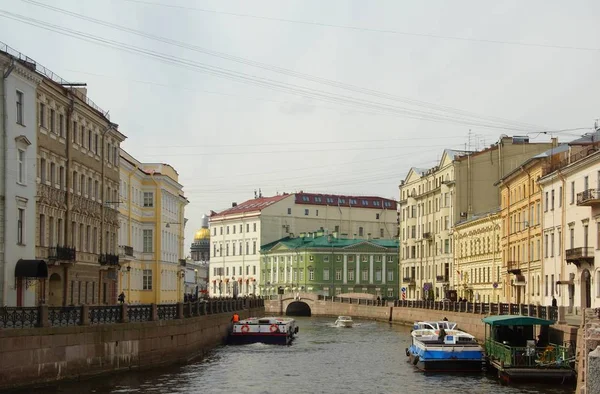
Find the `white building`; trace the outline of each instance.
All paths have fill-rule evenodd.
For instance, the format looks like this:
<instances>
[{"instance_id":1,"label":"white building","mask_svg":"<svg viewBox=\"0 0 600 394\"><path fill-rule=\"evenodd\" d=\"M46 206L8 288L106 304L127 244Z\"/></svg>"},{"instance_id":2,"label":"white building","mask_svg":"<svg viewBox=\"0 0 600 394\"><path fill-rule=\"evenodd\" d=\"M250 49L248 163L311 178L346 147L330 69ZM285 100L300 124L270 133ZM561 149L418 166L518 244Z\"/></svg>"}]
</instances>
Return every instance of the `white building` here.
<instances>
[{"instance_id":1,"label":"white building","mask_svg":"<svg viewBox=\"0 0 600 394\"><path fill-rule=\"evenodd\" d=\"M567 162L557 163L549 174L538 180L543 192L544 210L543 225L544 237L543 286L544 303L550 305L554 296L559 306L566 306L568 314L578 314L582 308L591 308L600 307L600 267L595 260L596 255L600 258L600 153L598 148L600 129L596 132L570 143L570 154Z\"/></svg>"},{"instance_id":2,"label":"white building","mask_svg":"<svg viewBox=\"0 0 600 394\"><path fill-rule=\"evenodd\" d=\"M260 250L261 246L289 235L322 229L337 233L341 236L365 239L374 238L392 239L397 237L397 214L395 201L378 197L369 197L316 194L300 192L293 194L284 194L271 197L258 197L240 204L233 203L231 208L219 213L213 213L210 218L211 244L211 254L209 276L209 292L211 296L227 296L251 294L258 294L260 278Z\"/></svg>"},{"instance_id":3,"label":"white building","mask_svg":"<svg viewBox=\"0 0 600 394\"><path fill-rule=\"evenodd\" d=\"M29 64L9 55L0 42L0 130L2 134L0 147L0 306L33 306L37 304L36 296L48 275L48 269L45 261L35 260L36 250L36 179L37 135L36 89L42 78L31 70Z\"/></svg>"}]
</instances>

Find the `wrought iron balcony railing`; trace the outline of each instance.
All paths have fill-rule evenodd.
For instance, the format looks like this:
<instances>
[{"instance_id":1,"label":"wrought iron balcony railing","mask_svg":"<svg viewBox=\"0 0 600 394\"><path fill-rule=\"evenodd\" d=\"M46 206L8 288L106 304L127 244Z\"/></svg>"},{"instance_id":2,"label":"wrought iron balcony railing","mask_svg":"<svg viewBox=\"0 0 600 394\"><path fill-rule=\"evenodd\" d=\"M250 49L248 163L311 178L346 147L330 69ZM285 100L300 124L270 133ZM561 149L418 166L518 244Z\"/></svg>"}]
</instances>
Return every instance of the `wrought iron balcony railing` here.
<instances>
[{"instance_id":1,"label":"wrought iron balcony railing","mask_svg":"<svg viewBox=\"0 0 600 394\"><path fill-rule=\"evenodd\" d=\"M102 265L114 266L119 265L119 257L118 255L110 254L106 253L108 254L103 254L99 255L99 263Z\"/></svg>"},{"instance_id":2,"label":"wrought iron balcony railing","mask_svg":"<svg viewBox=\"0 0 600 394\"><path fill-rule=\"evenodd\" d=\"M55 247L50 247L48 253L48 257L50 260L69 261L76 261L76 249L71 247L63 246L57 246Z\"/></svg>"},{"instance_id":3,"label":"wrought iron balcony railing","mask_svg":"<svg viewBox=\"0 0 600 394\"><path fill-rule=\"evenodd\" d=\"M572 263L578 265L582 262L587 262L591 264L594 262L594 257L595 253L593 247L580 247L576 248L572 248L565 251L565 258L568 263Z\"/></svg>"},{"instance_id":4,"label":"wrought iron balcony railing","mask_svg":"<svg viewBox=\"0 0 600 394\"><path fill-rule=\"evenodd\" d=\"M591 206L596 204L600 204L600 194L598 189L589 189L584 191L577 194L577 205L582 206Z\"/></svg>"}]
</instances>

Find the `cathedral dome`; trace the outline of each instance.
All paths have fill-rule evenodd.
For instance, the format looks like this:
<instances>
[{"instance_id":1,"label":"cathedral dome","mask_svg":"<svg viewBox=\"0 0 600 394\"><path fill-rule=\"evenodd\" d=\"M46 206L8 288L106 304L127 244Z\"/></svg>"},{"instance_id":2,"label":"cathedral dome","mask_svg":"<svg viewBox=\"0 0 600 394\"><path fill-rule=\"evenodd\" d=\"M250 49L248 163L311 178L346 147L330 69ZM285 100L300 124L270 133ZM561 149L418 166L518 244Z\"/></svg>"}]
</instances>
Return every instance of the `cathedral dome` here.
<instances>
[{"instance_id":1,"label":"cathedral dome","mask_svg":"<svg viewBox=\"0 0 600 394\"><path fill-rule=\"evenodd\" d=\"M207 240L210 239L210 230L207 228L201 228L195 233L194 238L195 241L203 240Z\"/></svg>"}]
</instances>

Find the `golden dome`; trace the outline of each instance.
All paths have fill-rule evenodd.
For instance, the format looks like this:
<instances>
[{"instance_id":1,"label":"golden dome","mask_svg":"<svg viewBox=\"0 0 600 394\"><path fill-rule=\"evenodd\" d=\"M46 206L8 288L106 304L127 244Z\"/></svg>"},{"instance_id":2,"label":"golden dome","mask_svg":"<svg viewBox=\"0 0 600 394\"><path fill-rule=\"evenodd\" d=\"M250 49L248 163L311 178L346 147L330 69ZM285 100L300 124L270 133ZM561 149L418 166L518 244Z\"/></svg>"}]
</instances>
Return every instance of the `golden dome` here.
<instances>
[{"instance_id":1,"label":"golden dome","mask_svg":"<svg viewBox=\"0 0 600 394\"><path fill-rule=\"evenodd\" d=\"M201 228L196 232L194 236L194 240L206 240L210 239L210 230L207 228Z\"/></svg>"}]
</instances>

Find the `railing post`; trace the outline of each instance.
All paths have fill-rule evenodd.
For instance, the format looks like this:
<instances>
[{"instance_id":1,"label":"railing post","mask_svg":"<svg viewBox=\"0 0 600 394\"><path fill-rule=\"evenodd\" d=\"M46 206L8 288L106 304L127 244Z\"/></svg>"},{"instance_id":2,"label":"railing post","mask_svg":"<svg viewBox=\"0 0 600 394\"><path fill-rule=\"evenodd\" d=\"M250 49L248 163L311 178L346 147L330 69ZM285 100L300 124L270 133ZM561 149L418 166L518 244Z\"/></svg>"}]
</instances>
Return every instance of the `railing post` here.
<instances>
[{"instance_id":1,"label":"railing post","mask_svg":"<svg viewBox=\"0 0 600 394\"><path fill-rule=\"evenodd\" d=\"M557 321L559 324L563 324L566 323L565 317L566 315L566 308L563 306L559 306L558 309L558 314Z\"/></svg>"},{"instance_id":2,"label":"railing post","mask_svg":"<svg viewBox=\"0 0 600 394\"><path fill-rule=\"evenodd\" d=\"M177 302L177 314L176 318L179 319L183 319L184 317L183 303L179 302Z\"/></svg>"},{"instance_id":3,"label":"railing post","mask_svg":"<svg viewBox=\"0 0 600 394\"><path fill-rule=\"evenodd\" d=\"M89 305L85 305L85 304L81 306L81 325L85 325L84 326L90 325L89 310Z\"/></svg>"},{"instance_id":4,"label":"railing post","mask_svg":"<svg viewBox=\"0 0 600 394\"><path fill-rule=\"evenodd\" d=\"M536 317L541 318L542 314L542 308L544 308L544 306L540 305L538 305L536 313Z\"/></svg>"},{"instance_id":5,"label":"railing post","mask_svg":"<svg viewBox=\"0 0 600 394\"><path fill-rule=\"evenodd\" d=\"M128 304L124 303L122 304L121 305L121 323L127 323L129 322L128 311Z\"/></svg>"},{"instance_id":6,"label":"railing post","mask_svg":"<svg viewBox=\"0 0 600 394\"><path fill-rule=\"evenodd\" d=\"M157 321L158 319L158 311L157 304L153 303L151 305L151 321Z\"/></svg>"},{"instance_id":7,"label":"railing post","mask_svg":"<svg viewBox=\"0 0 600 394\"><path fill-rule=\"evenodd\" d=\"M39 317L38 326L41 327L49 327L50 325L48 313L48 305L39 305L39 314L38 319Z\"/></svg>"}]
</instances>

